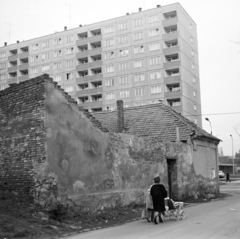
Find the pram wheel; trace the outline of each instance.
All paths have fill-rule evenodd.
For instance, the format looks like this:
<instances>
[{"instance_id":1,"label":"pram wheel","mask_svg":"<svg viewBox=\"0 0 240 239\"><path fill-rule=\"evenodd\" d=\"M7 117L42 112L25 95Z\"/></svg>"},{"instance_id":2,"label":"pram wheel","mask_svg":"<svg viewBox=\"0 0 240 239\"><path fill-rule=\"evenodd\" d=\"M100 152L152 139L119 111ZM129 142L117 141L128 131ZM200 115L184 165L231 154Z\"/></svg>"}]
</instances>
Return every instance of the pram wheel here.
<instances>
[{"instance_id":1,"label":"pram wheel","mask_svg":"<svg viewBox=\"0 0 240 239\"><path fill-rule=\"evenodd\" d=\"M185 219L185 212L183 211L180 212L180 217L182 220Z\"/></svg>"}]
</instances>

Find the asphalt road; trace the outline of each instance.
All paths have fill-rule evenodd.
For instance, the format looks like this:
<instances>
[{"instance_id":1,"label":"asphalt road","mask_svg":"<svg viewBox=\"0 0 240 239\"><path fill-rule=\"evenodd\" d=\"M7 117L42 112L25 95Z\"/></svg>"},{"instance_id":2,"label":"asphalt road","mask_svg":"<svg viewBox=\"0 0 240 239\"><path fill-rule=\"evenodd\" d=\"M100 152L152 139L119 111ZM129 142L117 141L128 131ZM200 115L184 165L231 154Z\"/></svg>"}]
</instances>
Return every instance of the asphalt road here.
<instances>
[{"instance_id":1,"label":"asphalt road","mask_svg":"<svg viewBox=\"0 0 240 239\"><path fill-rule=\"evenodd\" d=\"M169 239L216 239L221 239L228 238L240 239L240 193L232 193L224 199L214 200L212 202L194 205L184 209L186 215L186 219L180 221L168 220L163 223L156 225L152 223L149 223L145 220L140 220L124 224L124 225L107 228L83 233L67 238L72 239L144 239L149 238L154 239L158 238Z\"/></svg>"}]
</instances>

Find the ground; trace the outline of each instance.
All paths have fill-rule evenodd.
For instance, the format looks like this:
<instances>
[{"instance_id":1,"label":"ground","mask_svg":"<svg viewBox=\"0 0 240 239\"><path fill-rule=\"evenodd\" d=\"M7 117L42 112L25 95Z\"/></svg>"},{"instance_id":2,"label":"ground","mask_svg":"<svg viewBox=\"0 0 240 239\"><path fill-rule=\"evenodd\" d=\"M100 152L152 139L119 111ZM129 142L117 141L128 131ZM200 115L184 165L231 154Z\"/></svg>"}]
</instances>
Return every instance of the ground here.
<instances>
[{"instance_id":1,"label":"ground","mask_svg":"<svg viewBox=\"0 0 240 239\"><path fill-rule=\"evenodd\" d=\"M20 201L13 198L9 199L3 198L0 201L0 239L20 238L25 239L46 239L59 238L65 235L78 232L86 231L90 229L96 229L121 224L134 219L140 218L142 210L144 206L140 206L132 205L128 207L118 207L114 209L104 209L94 214L90 214L86 212L79 212L78 215L67 215L64 213L50 213L43 210L40 206L35 204L31 201L25 199ZM204 199L200 198L196 200L192 199L185 201L185 205L188 205L192 203L205 203L210 201L213 199ZM220 198L224 198L224 194L220 194Z\"/></svg>"}]
</instances>

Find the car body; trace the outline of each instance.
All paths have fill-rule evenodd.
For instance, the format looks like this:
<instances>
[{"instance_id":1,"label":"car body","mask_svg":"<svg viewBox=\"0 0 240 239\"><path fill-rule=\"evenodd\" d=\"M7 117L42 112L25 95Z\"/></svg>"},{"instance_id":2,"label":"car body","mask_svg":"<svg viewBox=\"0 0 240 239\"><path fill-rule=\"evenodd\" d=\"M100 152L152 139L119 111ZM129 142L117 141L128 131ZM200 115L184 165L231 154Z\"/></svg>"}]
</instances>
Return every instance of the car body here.
<instances>
[{"instance_id":1,"label":"car body","mask_svg":"<svg viewBox=\"0 0 240 239\"><path fill-rule=\"evenodd\" d=\"M224 178L225 176L224 172L223 171L219 171L219 178Z\"/></svg>"}]
</instances>

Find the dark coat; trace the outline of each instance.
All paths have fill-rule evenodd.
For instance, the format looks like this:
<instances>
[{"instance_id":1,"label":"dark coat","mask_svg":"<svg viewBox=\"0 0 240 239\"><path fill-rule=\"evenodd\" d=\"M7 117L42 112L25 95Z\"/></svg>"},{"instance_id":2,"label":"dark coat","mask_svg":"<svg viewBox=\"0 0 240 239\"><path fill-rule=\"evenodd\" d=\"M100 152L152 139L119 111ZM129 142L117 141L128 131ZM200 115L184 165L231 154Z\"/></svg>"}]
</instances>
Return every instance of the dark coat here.
<instances>
[{"instance_id":1,"label":"dark coat","mask_svg":"<svg viewBox=\"0 0 240 239\"><path fill-rule=\"evenodd\" d=\"M167 192L165 188L162 184L155 184L151 186L150 194L152 197L153 203L153 207L154 211L163 212L165 211L165 205L164 198L168 197L167 196Z\"/></svg>"}]
</instances>

